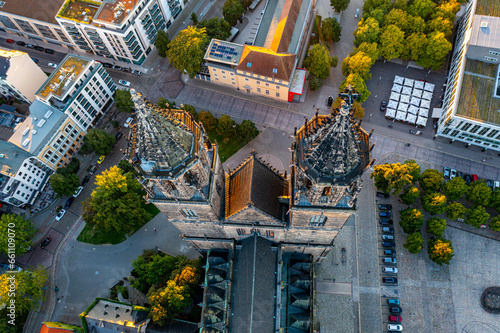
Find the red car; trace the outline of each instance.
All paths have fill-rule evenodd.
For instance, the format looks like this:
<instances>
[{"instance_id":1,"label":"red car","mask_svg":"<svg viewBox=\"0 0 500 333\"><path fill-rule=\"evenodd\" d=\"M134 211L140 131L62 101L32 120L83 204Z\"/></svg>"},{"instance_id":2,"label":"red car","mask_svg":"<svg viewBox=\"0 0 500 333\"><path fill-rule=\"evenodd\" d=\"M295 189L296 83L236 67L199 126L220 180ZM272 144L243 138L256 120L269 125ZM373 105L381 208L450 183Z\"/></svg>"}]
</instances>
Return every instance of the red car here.
<instances>
[{"instance_id":1,"label":"red car","mask_svg":"<svg viewBox=\"0 0 500 333\"><path fill-rule=\"evenodd\" d=\"M401 322L402 319L401 316L395 316L389 315L388 318L390 322Z\"/></svg>"},{"instance_id":2,"label":"red car","mask_svg":"<svg viewBox=\"0 0 500 333\"><path fill-rule=\"evenodd\" d=\"M15 43L15 41L11 39L10 39L5 40L9 43Z\"/></svg>"},{"instance_id":3,"label":"red car","mask_svg":"<svg viewBox=\"0 0 500 333\"><path fill-rule=\"evenodd\" d=\"M472 182L474 182L478 180L478 176L475 174L473 174L472 177Z\"/></svg>"}]
</instances>

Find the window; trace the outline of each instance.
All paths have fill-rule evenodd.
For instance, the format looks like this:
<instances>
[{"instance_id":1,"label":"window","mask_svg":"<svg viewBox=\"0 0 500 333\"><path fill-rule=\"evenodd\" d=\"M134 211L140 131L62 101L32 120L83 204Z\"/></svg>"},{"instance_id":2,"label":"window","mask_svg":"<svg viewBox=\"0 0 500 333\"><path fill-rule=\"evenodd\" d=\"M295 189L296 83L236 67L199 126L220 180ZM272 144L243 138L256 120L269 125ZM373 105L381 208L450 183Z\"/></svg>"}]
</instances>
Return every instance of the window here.
<instances>
[{"instance_id":1,"label":"window","mask_svg":"<svg viewBox=\"0 0 500 333\"><path fill-rule=\"evenodd\" d=\"M238 235L240 236L242 235L246 235L246 230L244 229L238 229L236 230Z\"/></svg>"},{"instance_id":2,"label":"window","mask_svg":"<svg viewBox=\"0 0 500 333\"><path fill-rule=\"evenodd\" d=\"M318 215L311 217L310 222L310 226L323 226L325 223L327 219L327 217L323 215L323 213L320 215Z\"/></svg>"},{"instance_id":3,"label":"window","mask_svg":"<svg viewBox=\"0 0 500 333\"><path fill-rule=\"evenodd\" d=\"M280 97L280 93L278 92L276 92L276 97Z\"/></svg>"},{"instance_id":4,"label":"window","mask_svg":"<svg viewBox=\"0 0 500 333\"><path fill-rule=\"evenodd\" d=\"M231 81L235 81L235 79L233 78L231 78ZM234 85L234 82L233 83Z\"/></svg>"},{"instance_id":5,"label":"window","mask_svg":"<svg viewBox=\"0 0 500 333\"><path fill-rule=\"evenodd\" d=\"M258 94L259 93L261 92L261 88L258 87L257 90Z\"/></svg>"},{"instance_id":6,"label":"window","mask_svg":"<svg viewBox=\"0 0 500 333\"><path fill-rule=\"evenodd\" d=\"M235 82L232 82L233 85L235 85Z\"/></svg>"},{"instance_id":7,"label":"window","mask_svg":"<svg viewBox=\"0 0 500 333\"><path fill-rule=\"evenodd\" d=\"M227 73L223 70L221 70L221 74L224 74Z\"/></svg>"},{"instance_id":8,"label":"window","mask_svg":"<svg viewBox=\"0 0 500 333\"><path fill-rule=\"evenodd\" d=\"M260 81L256 81L256 84L259 85L260 85L261 82Z\"/></svg>"},{"instance_id":9,"label":"window","mask_svg":"<svg viewBox=\"0 0 500 333\"><path fill-rule=\"evenodd\" d=\"M476 133L477 131L480 127L480 125L476 125L469 131L472 133Z\"/></svg>"},{"instance_id":10,"label":"window","mask_svg":"<svg viewBox=\"0 0 500 333\"><path fill-rule=\"evenodd\" d=\"M246 81L244 82L249 82L249 79L247 78L243 79Z\"/></svg>"},{"instance_id":11,"label":"window","mask_svg":"<svg viewBox=\"0 0 500 333\"><path fill-rule=\"evenodd\" d=\"M230 76L234 76L234 73L230 73Z\"/></svg>"},{"instance_id":12,"label":"window","mask_svg":"<svg viewBox=\"0 0 500 333\"><path fill-rule=\"evenodd\" d=\"M267 90L265 91L266 95L269 95L269 90Z\"/></svg>"},{"instance_id":13,"label":"window","mask_svg":"<svg viewBox=\"0 0 500 333\"><path fill-rule=\"evenodd\" d=\"M248 62L247 63L247 67L252 67L252 63Z\"/></svg>"},{"instance_id":14,"label":"window","mask_svg":"<svg viewBox=\"0 0 500 333\"><path fill-rule=\"evenodd\" d=\"M491 51L491 49L488 53L493 55L500 56L500 52L495 51Z\"/></svg>"},{"instance_id":15,"label":"window","mask_svg":"<svg viewBox=\"0 0 500 333\"><path fill-rule=\"evenodd\" d=\"M196 218L198 217L196 213L193 210L189 209L181 208L180 211L185 217L190 218Z\"/></svg>"},{"instance_id":16,"label":"window","mask_svg":"<svg viewBox=\"0 0 500 333\"><path fill-rule=\"evenodd\" d=\"M274 238L274 232L269 230L267 230L266 233L266 237L270 238Z\"/></svg>"},{"instance_id":17,"label":"window","mask_svg":"<svg viewBox=\"0 0 500 333\"><path fill-rule=\"evenodd\" d=\"M276 68L273 68L272 72L276 74L278 71Z\"/></svg>"},{"instance_id":18,"label":"window","mask_svg":"<svg viewBox=\"0 0 500 333\"><path fill-rule=\"evenodd\" d=\"M227 77L226 76L222 76L223 79L227 79Z\"/></svg>"},{"instance_id":19,"label":"window","mask_svg":"<svg viewBox=\"0 0 500 333\"><path fill-rule=\"evenodd\" d=\"M484 59L489 61L496 62L499 60L497 58L487 57L489 56L484 56Z\"/></svg>"},{"instance_id":20,"label":"window","mask_svg":"<svg viewBox=\"0 0 500 333\"><path fill-rule=\"evenodd\" d=\"M276 85L276 89L279 90L280 88L280 86Z\"/></svg>"},{"instance_id":21,"label":"window","mask_svg":"<svg viewBox=\"0 0 500 333\"><path fill-rule=\"evenodd\" d=\"M269 87L269 83L265 83L265 86L268 87Z\"/></svg>"},{"instance_id":22,"label":"window","mask_svg":"<svg viewBox=\"0 0 500 333\"><path fill-rule=\"evenodd\" d=\"M218 75L216 74L214 74L214 77L218 77Z\"/></svg>"}]
</instances>

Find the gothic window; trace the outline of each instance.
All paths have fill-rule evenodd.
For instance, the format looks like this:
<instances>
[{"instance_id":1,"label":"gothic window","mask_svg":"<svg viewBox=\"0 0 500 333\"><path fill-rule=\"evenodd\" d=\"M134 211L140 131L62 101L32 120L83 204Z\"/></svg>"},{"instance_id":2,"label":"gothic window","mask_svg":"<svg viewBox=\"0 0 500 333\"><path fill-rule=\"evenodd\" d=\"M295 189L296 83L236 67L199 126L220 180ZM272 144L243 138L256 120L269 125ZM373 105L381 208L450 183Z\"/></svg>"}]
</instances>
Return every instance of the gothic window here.
<instances>
[{"instance_id":1,"label":"gothic window","mask_svg":"<svg viewBox=\"0 0 500 333\"><path fill-rule=\"evenodd\" d=\"M322 196L328 196L330 194L331 188L332 187L325 187L323 190Z\"/></svg>"},{"instance_id":2,"label":"gothic window","mask_svg":"<svg viewBox=\"0 0 500 333\"><path fill-rule=\"evenodd\" d=\"M267 230L266 233L266 237L269 238L274 238L274 232L269 230Z\"/></svg>"}]
</instances>

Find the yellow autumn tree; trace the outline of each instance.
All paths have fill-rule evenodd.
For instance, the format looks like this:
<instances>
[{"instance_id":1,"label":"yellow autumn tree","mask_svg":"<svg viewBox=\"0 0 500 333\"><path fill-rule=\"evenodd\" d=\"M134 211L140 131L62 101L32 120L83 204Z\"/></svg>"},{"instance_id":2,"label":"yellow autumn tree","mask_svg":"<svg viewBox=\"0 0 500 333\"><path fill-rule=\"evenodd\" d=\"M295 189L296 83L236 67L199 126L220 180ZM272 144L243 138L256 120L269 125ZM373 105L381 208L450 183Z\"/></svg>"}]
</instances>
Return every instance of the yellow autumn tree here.
<instances>
[{"instance_id":1,"label":"yellow autumn tree","mask_svg":"<svg viewBox=\"0 0 500 333\"><path fill-rule=\"evenodd\" d=\"M384 193L388 193L394 190L393 194L398 194L405 185L409 185L416 180L415 175L418 175L420 168L412 159L403 164L399 163L375 165L374 170L371 174L371 178L374 179L376 188Z\"/></svg>"},{"instance_id":2,"label":"yellow autumn tree","mask_svg":"<svg viewBox=\"0 0 500 333\"><path fill-rule=\"evenodd\" d=\"M195 282L196 274L196 269L190 266L186 266L174 279L177 284L183 286L188 286L194 283Z\"/></svg>"},{"instance_id":3,"label":"yellow autumn tree","mask_svg":"<svg viewBox=\"0 0 500 333\"><path fill-rule=\"evenodd\" d=\"M110 169L105 171L101 174L96 176L96 182L95 182L98 187L92 192L92 196L103 194L112 194L116 191L121 192L127 192L127 180L121 169L116 166L112 166Z\"/></svg>"},{"instance_id":4,"label":"yellow autumn tree","mask_svg":"<svg viewBox=\"0 0 500 333\"><path fill-rule=\"evenodd\" d=\"M20 314L38 309L40 302L43 298L43 293L42 289L47 281L47 275L46 271L40 268L38 268L31 272L25 271L18 272L13 274L7 273L0 275L0 304L9 304L11 295L9 295L12 286L15 286L15 301L16 313Z\"/></svg>"},{"instance_id":5,"label":"yellow autumn tree","mask_svg":"<svg viewBox=\"0 0 500 333\"><path fill-rule=\"evenodd\" d=\"M428 245L428 254L430 259L440 265L445 264L449 264L449 263L454 255L454 250L450 240L440 239L430 239Z\"/></svg>"},{"instance_id":6,"label":"yellow autumn tree","mask_svg":"<svg viewBox=\"0 0 500 333\"><path fill-rule=\"evenodd\" d=\"M431 215L440 214L444 212L447 203L447 199L446 196L440 193L431 192L426 194L425 194L422 199L422 204L424 209L428 211Z\"/></svg>"},{"instance_id":7,"label":"yellow autumn tree","mask_svg":"<svg viewBox=\"0 0 500 333\"><path fill-rule=\"evenodd\" d=\"M180 286L176 281L177 278L167 281L166 286L157 290L152 289L148 295L148 300L151 305L150 317L157 325L163 325L165 321L170 316L181 311L188 305L191 300L188 287L186 286Z\"/></svg>"}]
</instances>

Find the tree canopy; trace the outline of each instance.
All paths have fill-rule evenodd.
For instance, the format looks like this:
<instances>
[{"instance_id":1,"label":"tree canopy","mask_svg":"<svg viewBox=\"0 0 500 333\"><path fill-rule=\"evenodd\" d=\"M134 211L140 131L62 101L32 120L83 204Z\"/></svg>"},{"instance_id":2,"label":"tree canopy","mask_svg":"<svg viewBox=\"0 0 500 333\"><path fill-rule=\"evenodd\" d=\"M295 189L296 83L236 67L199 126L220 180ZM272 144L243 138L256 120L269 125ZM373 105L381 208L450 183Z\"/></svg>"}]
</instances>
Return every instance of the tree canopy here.
<instances>
[{"instance_id":1,"label":"tree canopy","mask_svg":"<svg viewBox=\"0 0 500 333\"><path fill-rule=\"evenodd\" d=\"M489 227L493 230L498 232L499 230L500 232L500 216L496 216L491 219L489 223Z\"/></svg>"},{"instance_id":2,"label":"tree canopy","mask_svg":"<svg viewBox=\"0 0 500 333\"><path fill-rule=\"evenodd\" d=\"M14 214L3 214L0 218L0 233L3 237L0 237L0 252L11 258L11 253L15 256L20 256L27 252L28 248L32 245L32 237L35 235L36 231L33 226L33 222L21 216ZM14 242L9 242L10 238Z\"/></svg>"},{"instance_id":3,"label":"tree canopy","mask_svg":"<svg viewBox=\"0 0 500 333\"><path fill-rule=\"evenodd\" d=\"M174 39L170 43L166 54L169 59L171 65L181 71L188 74L192 79L201 70L206 47L209 43L209 39L206 32L206 28L197 28L189 25L186 29L180 31ZM239 3L238 0L235 1Z\"/></svg>"},{"instance_id":4,"label":"tree canopy","mask_svg":"<svg viewBox=\"0 0 500 333\"><path fill-rule=\"evenodd\" d=\"M15 284L16 290L14 298L15 298L15 311L18 316L29 311L38 309L43 298L43 288L47 279L47 273L43 268L38 268L33 271L23 271L15 273ZM7 273L0 275L0 304L10 304L10 298L11 298L9 285L11 280L9 279L10 273Z\"/></svg>"},{"instance_id":5,"label":"tree canopy","mask_svg":"<svg viewBox=\"0 0 500 333\"><path fill-rule=\"evenodd\" d=\"M419 183L422 190L426 192L438 192L442 183L444 178L442 173L437 170L433 169L427 169L420 175L419 179Z\"/></svg>"},{"instance_id":6,"label":"tree canopy","mask_svg":"<svg viewBox=\"0 0 500 333\"><path fill-rule=\"evenodd\" d=\"M363 78L364 81L371 79L370 71L372 64L372 59L362 51L358 51L358 52L351 56L345 58L342 63L342 71L345 76L347 76L352 73L358 75Z\"/></svg>"},{"instance_id":7,"label":"tree canopy","mask_svg":"<svg viewBox=\"0 0 500 333\"><path fill-rule=\"evenodd\" d=\"M322 80L327 78L329 75L331 64L331 60L330 53L327 47L323 45L319 44L314 44L311 50L309 50L306 59L304 59L303 65L314 75Z\"/></svg>"},{"instance_id":8,"label":"tree canopy","mask_svg":"<svg viewBox=\"0 0 500 333\"><path fill-rule=\"evenodd\" d=\"M400 225L405 233L410 234L416 232L420 230L423 224L424 220L424 216L421 210L413 208L408 208L400 211Z\"/></svg>"},{"instance_id":9,"label":"tree canopy","mask_svg":"<svg viewBox=\"0 0 500 333\"><path fill-rule=\"evenodd\" d=\"M400 195L400 198L404 204L409 205L411 205L420 195L420 191L417 187L413 186L406 188L403 193L403 194Z\"/></svg>"},{"instance_id":10,"label":"tree canopy","mask_svg":"<svg viewBox=\"0 0 500 333\"><path fill-rule=\"evenodd\" d=\"M440 214L444 212L446 206L447 200L446 196L440 193L434 192L427 192L422 198L422 204L424 209L428 211L431 215Z\"/></svg>"},{"instance_id":11,"label":"tree canopy","mask_svg":"<svg viewBox=\"0 0 500 333\"><path fill-rule=\"evenodd\" d=\"M350 0L330 0L331 7L337 12L339 13L345 10L349 6Z\"/></svg>"},{"instance_id":12,"label":"tree canopy","mask_svg":"<svg viewBox=\"0 0 500 333\"><path fill-rule=\"evenodd\" d=\"M477 207L470 209L467 214L465 222L477 228L479 228L483 225L487 224L490 217L490 214L487 213L485 208L481 206L477 206Z\"/></svg>"},{"instance_id":13,"label":"tree canopy","mask_svg":"<svg viewBox=\"0 0 500 333\"><path fill-rule=\"evenodd\" d=\"M433 235L439 238L441 237L446 229L446 221L445 219L441 219L437 217L432 217L432 218L426 220L427 231Z\"/></svg>"},{"instance_id":14,"label":"tree canopy","mask_svg":"<svg viewBox=\"0 0 500 333\"><path fill-rule=\"evenodd\" d=\"M358 101L360 102L364 102L371 94L369 90L367 89L366 84L362 77L356 74L349 74L346 78L341 84L340 89L341 90L345 89L348 85L351 85L361 96Z\"/></svg>"},{"instance_id":15,"label":"tree canopy","mask_svg":"<svg viewBox=\"0 0 500 333\"><path fill-rule=\"evenodd\" d=\"M456 202L453 202L449 203L445 210L446 212L446 216L452 220L456 220L460 218L465 218L465 215L467 211L467 208L460 203Z\"/></svg>"},{"instance_id":16,"label":"tree canopy","mask_svg":"<svg viewBox=\"0 0 500 333\"><path fill-rule=\"evenodd\" d=\"M430 259L435 262L439 265L445 264L449 264L449 263L454 255L454 250L452 246L451 241L443 239L439 239L431 238L428 243L428 254Z\"/></svg>"},{"instance_id":17,"label":"tree canopy","mask_svg":"<svg viewBox=\"0 0 500 333\"><path fill-rule=\"evenodd\" d=\"M380 38L380 46L379 50L381 55L388 60L391 60L400 56L404 48L404 33L398 26L394 25L388 25L383 31Z\"/></svg>"},{"instance_id":18,"label":"tree canopy","mask_svg":"<svg viewBox=\"0 0 500 333\"><path fill-rule=\"evenodd\" d=\"M115 136L108 134L105 130L93 128L88 131L87 135L85 135L84 140L85 143L91 146L92 150L98 155L106 155L112 152L113 146L115 142Z\"/></svg>"},{"instance_id":19,"label":"tree canopy","mask_svg":"<svg viewBox=\"0 0 500 333\"><path fill-rule=\"evenodd\" d=\"M436 70L442 67L447 55L452 48L452 44L447 40L443 32L437 31L427 36L427 44L425 49L425 53L421 55L416 63L424 67L434 69Z\"/></svg>"},{"instance_id":20,"label":"tree canopy","mask_svg":"<svg viewBox=\"0 0 500 333\"><path fill-rule=\"evenodd\" d=\"M57 173L55 173L50 176L50 183L52 188L59 198L65 196L69 196L74 194L79 185L79 178L76 174L72 174L64 175Z\"/></svg>"},{"instance_id":21,"label":"tree canopy","mask_svg":"<svg viewBox=\"0 0 500 333\"><path fill-rule=\"evenodd\" d=\"M201 122L206 130L209 131L216 129L219 120L208 111L205 111L201 110L198 117L200 122Z\"/></svg>"},{"instance_id":22,"label":"tree canopy","mask_svg":"<svg viewBox=\"0 0 500 333\"><path fill-rule=\"evenodd\" d=\"M456 200L460 198L466 193L467 189L467 185L465 181L460 177L454 177L454 178L448 181L443 184L443 191L450 200Z\"/></svg>"},{"instance_id":23,"label":"tree canopy","mask_svg":"<svg viewBox=\"0 0 500 333\"><path fill-rule=\"evenodd\" d=\"M407 249L410 253L420 253L423 246L423 242L424 242L423 238L420 232L419 231L409 234L408 236L405 243L404 242L403 247Z\"/></svg>"},{"instance_id":24,"label":"tree canopy","mask_svg":"<svg viewBox=\"0 0 500 333\"><path fill-rule=\"evenodd\" d=\"M167 52L170 41L169 37L167 32L163 30L159 30L157 33L154 43L155 48L158 50L158 55L161 57L165 58L166 56L166 52Z\"/></svg>"},{"instance_id":25,"label":"tree canopy","mask_svg":"<svg viewBox=\"0 0 500 333\"><path fill-rule=\"evenodd\" d=\"M237 127L236 126L235 122L232 120L230 116L226 115L222 115L219 119L217 125L217 132L221 135L225 137L231 136L234 135L235 129L233 126Z\"/></svg>"},{"instance_id":26,"label":"tree canopy","mask_svg":"<svg viewBox=\"0 0 500 333\"><path fill-rule=\"evenodd\" d=\"M467 188L466 194L466 198L470 201L474 203L475 205L488 206L490 202L491 193L492 193L491 189L487 185L484 180L479 180L469 184Z\"/></svg>"},{"instance_id":27,"label":"tree canopy","mask_svg":"<svg viewBox=\"0 0 500 333\"><path fill-rule=\"evenodd\" d=\"M377 43L371 43L363 42L356 48L355 49L353 53L362 52L369 57L370 57L371 61L371 65L373 65L379 57L379 52L378 48Z\"/></svg>"},{"instance_id":28,"label":"tree canopy","mask_svg":"<svg viewBox=\"0 0 500 333\"><path fill-rule=\"evenodd\" d=\"M231 36L231 25L223 18L219 18L215 17L209 20L203 20L196 26L199 28L206 28L206 32L209 39L216 39L225 40Z\"/></svg>"},{"instance_id":29,"label":"tree canopy","mask_svg":"<svg viewBox=\"0 0 500 333\"><path fill-rule=\"evenodd\" d=\"M252 137L253 137L257 130L256 126L255 125L252 121L248 120L243 120L241 124L237 126L237 131L238 135L247 140Z\"/></svg>"},{"instance_id":30,"label":"tree canopy","mask_svg":"<svg viewBox=\"0 0 500 333\"><path fill-rule=\"evenodd\" d=\"M340 41L341 33L342 29L339 22L338 22L336 18L325 18L321 23L321 28L323 37L325 41L328 41L334 43Z\"/></svg>"},{"instance_id":31,"label":"tree canopy","mask_svg":"<svg viewBox=\"0 0 500 333\"><path fill-rule=\"evenodd\" d=\"M114 94L114 100L118 110L121 112L125 112L129 113L133 112L134 108L134 104L132 100L131 99L131 95L129 90L125 89L117 89Z\"/></svg>"},{"instance_id":32,"label":"tree canopy","mask_svg":"<svg viewBox=\"0 0 500 333\"><path fill-rule=\"evenodd\" d=\"M243 14L245 10L240 0L226 0L225 4L223 6L222 11L224 19L232 26L236 25L237 21Z\"/></svg>"},{"instance_id":33,"label":"tree canopy","mask_svg":"<svg viewBox=\"0 0 500 333\"><path fill-rule=\"evenodd\" d=\"M405 185L411 184L414 180L414 176L417 175L420 169L416 163L411 159L403 164L399 163L375 165L370 177L374 179L377 189L385 193L389 193L393 190L393 194L398 194Z\"/></svg>"}]
</instances>

